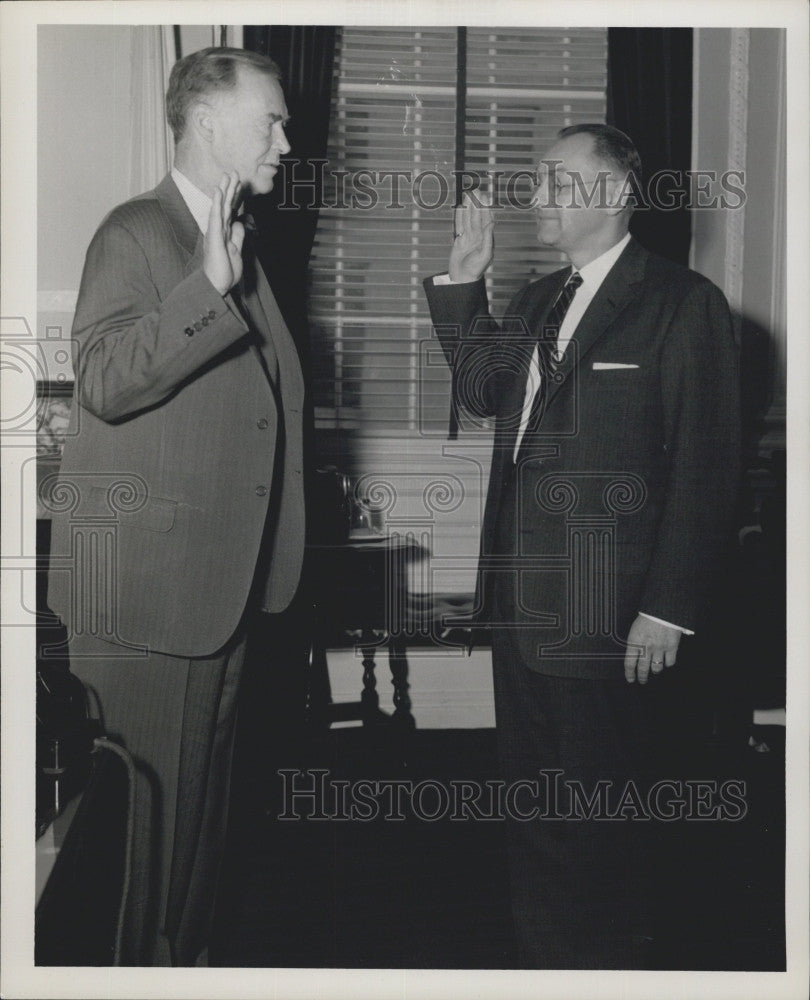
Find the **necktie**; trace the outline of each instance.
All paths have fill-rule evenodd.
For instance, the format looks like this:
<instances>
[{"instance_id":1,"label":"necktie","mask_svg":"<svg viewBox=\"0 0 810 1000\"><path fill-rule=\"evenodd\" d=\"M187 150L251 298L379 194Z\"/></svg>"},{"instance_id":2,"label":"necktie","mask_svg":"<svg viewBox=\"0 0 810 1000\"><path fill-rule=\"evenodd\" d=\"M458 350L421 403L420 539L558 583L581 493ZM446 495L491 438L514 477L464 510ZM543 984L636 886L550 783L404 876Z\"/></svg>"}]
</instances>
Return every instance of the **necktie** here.
<instances>
[{"instance_id":1,"label":"necktie","mask_svg":"<svg viewBox=\"0 0 810 1000\"><path fill-rule=\"evenodd\" d=\"M253 217L247 213L237 218L245 227L245 238L242 249L243 271L241 279L231 290L231 295L237 307L251 330L251 346L266 376L271 383L276 383L278 379L278 364L274 357L273 367L268 367L268 359L259 348L259 340L264 338L258 330L248 303L256 297L256 269L261 266L256 256L255 250L257 231ZM261 304L254 303L255 307L261 310Z\"/></svg>"},{"instance_id":2,"label":"necktie","mask_svg":"<svg viewBox=\"0 0 810 1000\"><path fill-rule=\"evenodd\" d=\"M256 225L255 220L252 214L245 212L236 217L235 221L241 222L244 227L246 238L252 237L255 238L258 234L258 229Z\"/></svg>"},{"instance_id":3,"label":"necktie","mask_svg":"<svg viewBox=\"0 0 810 1000\"><path fill-rule=\"evenodd\" d=\"M583 280L579 272L573 272L559 294L538 335L537 345L540 374L540 386L535 396L526 430L536 429L540 422L544 411L548 388L548 384L554 370L557 350L557 344L560 328L576 292Z\"/></svg>"}]
</instances>

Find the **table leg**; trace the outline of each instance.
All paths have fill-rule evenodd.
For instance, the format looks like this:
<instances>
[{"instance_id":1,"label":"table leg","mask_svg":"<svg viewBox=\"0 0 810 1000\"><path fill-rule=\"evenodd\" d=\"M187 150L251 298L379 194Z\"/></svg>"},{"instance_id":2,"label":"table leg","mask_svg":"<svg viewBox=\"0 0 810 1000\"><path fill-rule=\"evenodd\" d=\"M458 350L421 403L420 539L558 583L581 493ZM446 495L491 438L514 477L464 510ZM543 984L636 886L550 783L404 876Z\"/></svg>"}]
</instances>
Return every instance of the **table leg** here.
<instances>
[{"instance_id":1,"label":"table leg","mask_svg":"<svg viewBox=\"0 0 810 1000\"><path fill-rule=\"evenodd\" d=\"M375 661L376 638L371 630L364 630L361 640L361 644L363 672L361 701L363 725L372 725L379 713L379 697L376 690Z\"/></svg>"},{"instance_id":2,"label":"table leg","mask_svg":"<svg viewBox=\"0 0 810 1000\"><path fill-rule=\"evenodd\" d=\"M314 729L319 730L329 729L329 708L332 702L325 646L317 637L311 645L308 667L309 673L308 682L306 714L307 723Z\"/></svg>"},{"instance_id":3,"label":"table leg","mask_svg":"<svg viewBox=\"0 0 810 1000\"><path fill-rule=\"evenodd\" d=\"M408 666L406 654L406 643L402 638L391 636L389 640L389 665L391 672L394 689L393 700L395 708L391 721L395 727L405 730L411 730L415 728L415 721L411 711L411 702L408 692L409 688L408 679Z\"/></svg>"}]
</instances>

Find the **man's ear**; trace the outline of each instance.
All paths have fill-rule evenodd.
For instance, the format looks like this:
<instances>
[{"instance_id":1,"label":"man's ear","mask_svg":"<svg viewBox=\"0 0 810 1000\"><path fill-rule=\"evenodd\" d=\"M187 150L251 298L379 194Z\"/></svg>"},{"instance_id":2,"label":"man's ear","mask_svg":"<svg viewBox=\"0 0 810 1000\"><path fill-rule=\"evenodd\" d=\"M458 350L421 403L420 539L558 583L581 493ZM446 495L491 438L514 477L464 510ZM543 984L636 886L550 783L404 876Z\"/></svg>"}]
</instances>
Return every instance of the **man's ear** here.
<instances>
[{"instance_id":1,"label":"man's ear","mask_svg":"<svg viewBox=\"0 0 810 1000\"><path fill-rule=\"evenodd\" d=\"M204 101L198 101L191 107L189 115L189 123L193 131L202 141L210 144L213 140L214 134L214 109L210 104Z\"/></svg>"},{"instance_id":2,"label":"man's ear","mask_svg":"<svg viewBox=\"0 0 810 1000\"><path fill-rule=\"evenodd\" d=\"M607 187L607 198L610 214L618 214L623 211L634 208L637 203L636 182L632 174L628 174L624 177L611 175Z\"/></svg>"}]
</instances>

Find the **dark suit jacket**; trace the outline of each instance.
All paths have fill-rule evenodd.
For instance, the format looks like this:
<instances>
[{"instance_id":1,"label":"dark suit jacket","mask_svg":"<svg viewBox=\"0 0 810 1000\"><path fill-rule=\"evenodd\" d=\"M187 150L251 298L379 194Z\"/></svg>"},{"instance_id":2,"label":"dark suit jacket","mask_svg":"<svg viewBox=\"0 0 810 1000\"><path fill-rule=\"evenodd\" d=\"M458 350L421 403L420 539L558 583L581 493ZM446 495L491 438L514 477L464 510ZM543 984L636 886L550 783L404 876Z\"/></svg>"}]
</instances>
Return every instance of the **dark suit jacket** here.
<instances>
[{"instance_id":1,"label":"dark suit jacket","mask_svg":"<svg viewBox=\"0 0 810 1000\"><path fill-rule=\"evenodd\" d=\"M70 426L54 502L49 603L72 631L88 630L122 644L143 644L173 655L200 656L214 653L234 634L247 603L262 546L265 578L260 581L265 609L279 611L289 603L298 584L304 544L302 444L303 379L296 351L260 266L247 266L243 298L251 323L246 322L231 295L219 296L202 271L203 237L170 176L157 188L114 209L102 223L88 250L73 328L76 383Z\"/></svg>"},{"instance_id":2,"label":"dark suit jacket","mask_svg":"<svg viewBox=\"0 0 810 1000\"><path fill-rule=\"evenodd\" d=\"M696 629L708 586L728 534L738 483L739 451L738 353L725 296L706 278L651 254L632 239L587 308L559 370L548 379L545 409L539 426L526 432L515 467L512 460L531 355L537 334L570 270L566 268L526 286L512 301L500 326L490 318L484 281L446 286L425 282L432 318L454 372L455 400L478 416L495 416L495 439L479 561L479 609L482 618L513 625L523 657L534 670L559 675L602 677L621 675L627 631L640 610L688 629ZM491 605L493 570L506 565L511 584L498 587L500 607Z\"/></svg>"}]
</instances>

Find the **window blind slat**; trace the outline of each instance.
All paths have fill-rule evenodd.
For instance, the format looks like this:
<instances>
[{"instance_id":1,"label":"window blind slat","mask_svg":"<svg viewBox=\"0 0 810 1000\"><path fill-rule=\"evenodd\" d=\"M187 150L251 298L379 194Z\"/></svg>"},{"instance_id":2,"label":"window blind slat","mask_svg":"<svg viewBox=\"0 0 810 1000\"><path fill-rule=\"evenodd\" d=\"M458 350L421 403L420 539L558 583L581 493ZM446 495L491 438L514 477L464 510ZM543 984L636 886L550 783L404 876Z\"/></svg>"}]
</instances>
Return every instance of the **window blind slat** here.
<instances>
[{"instance_id":1,"label":"window blind slat","mask_svg":"<svg viewBox=\"0 0 810 1000\"><path fill-rule=\"evenodd\" d=\"M324 199L311 257L310 323L316 361L313 379L318 427L439 432L445 426L449 405L449 374L433 335L421 285L425 276L445 270L452 237L456 104L456 28L349 27L338 32ZM523 284L561 267L562 255L538 245L533 212L504 202L509 174L533 170L561 126L587 121L604 121L607 54L607 29L575 28L474 28L467 28L467 67L465 171L479 173L487 190L494 182L504 203L496 208L496 258L486 278L493 311L499 315ZM329 171L409 171L394 189L391 179L364 180L362 187L375 193L376 205L343 180L340 192ZM513 187L518 200L528 206L532 180L524 176ZM415 189L414 180L430 169L443 179L425 178Z\"/></svg>"}]
</instances>

